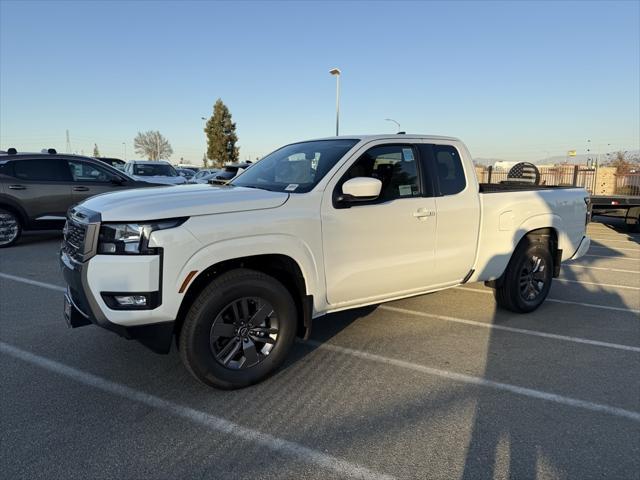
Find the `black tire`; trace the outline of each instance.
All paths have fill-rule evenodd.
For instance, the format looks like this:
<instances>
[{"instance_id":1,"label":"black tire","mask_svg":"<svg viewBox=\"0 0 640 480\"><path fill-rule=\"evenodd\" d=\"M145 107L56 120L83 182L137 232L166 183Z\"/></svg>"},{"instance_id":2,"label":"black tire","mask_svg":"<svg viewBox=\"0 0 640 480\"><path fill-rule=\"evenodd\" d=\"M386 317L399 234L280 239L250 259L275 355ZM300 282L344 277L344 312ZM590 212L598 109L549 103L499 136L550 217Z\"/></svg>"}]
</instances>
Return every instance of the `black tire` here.
<instances>
[{"instance_id":1,"label":"black tire","mask_svg":"<svg viewBox=\"0 0 640 480\"><path fill-rule=\"evenodd\" d=\"M497 304L502 308L519 313L527 313L536 310L545 300L550 289L553 275L553 261L547 238L543 237L527 236L520 243L516 249L503 276L501 287L496 287L494 294Z\"/></svg>"},{"instance_id":2,"label":"black tire","mask_svg":"<svg viewBox=\"0 0 640 480\"><path fill-rule=\"evenodd\" d=\"M0 248L5 248L14 244L20 238L22 231L22 227L19 216L13 211L2 208L0 208Z\"/></svg>"},{"instance_id":3,"label":"black tire","mask_svg":"<svg viewBox=\"0 0 640 480\"><path fill-rule=\"evenodd\" d=\"M268 377L282 364L293 344L297 329L297 311L293 298L287 289L275 279L263 273L246 269L236 269L223 274L216 278L200 293L191 306L187 314L179 336L179 347L181 358L188 371L197 379L207 385L224 389L242 388L259 382ZM252 326L251 320L257 321L264 317L259 326Z\"/></svg>"}]
</instances>

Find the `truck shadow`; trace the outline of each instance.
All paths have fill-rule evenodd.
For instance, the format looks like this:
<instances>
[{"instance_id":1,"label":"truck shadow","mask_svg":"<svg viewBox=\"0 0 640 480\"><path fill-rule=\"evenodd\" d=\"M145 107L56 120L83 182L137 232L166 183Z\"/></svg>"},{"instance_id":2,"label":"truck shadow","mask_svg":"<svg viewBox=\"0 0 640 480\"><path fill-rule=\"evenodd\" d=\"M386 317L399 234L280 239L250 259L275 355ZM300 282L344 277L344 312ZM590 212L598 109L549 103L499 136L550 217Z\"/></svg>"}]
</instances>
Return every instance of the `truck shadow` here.
<instances>
[{"instance_id":1,"label":"truck shadow","mask_svg":"<svg viewBox=\"0 0 640 480\"><path fill-rule=\"evenodd\" d=\"M448 477L469 480L501 478L530 479L548 476L566 478L632 478L640 469L640 456L637 443L638 427L625 418L479 386L457 383L445 392L427 395L420 402L406 393L407 399L390 403L384 398L376 399L340 426L327 419L326 434L335 438L336 429L349 432L343 448L370 441L371 425L380 425L375 433L379 441L402 438L417 425L426 422L438 424L459 403L470 400L476 402L462 466L455 455L439 455L419 444L406 445L405 449L417 449L427 465L436 466L443 472L449 471ZM627 386L616 395L607 395L608 389L617 388L615 380L597 382L596 378L611 377L613 370L606 370L620 360L621 365L632 365L635 352L610 351L605 348L523 336L510 337L498 330L490 329L487 338L479 336L486 345L485 367L481 378L593 402L608 404L638 411L640 406L629 399L637 382L628 372L619 374L619 381ZM607 340L607 334L628 328L631 334L626 343L637 347L637 316L633 312L591 311L585 307L546 302L537 312L523 315L495 309L490 324L519 327L523 319L539 321L539 330L566 336ZM578 283L569 285L558 282L549 297L628 309L638 308L614 290L597 286L587 288ZM336 339L351 328L359 328L358 322L378 307L368 307L329 315L315 324L312 340L320 344ZM295 362L316 349L314 344L296 348L290 362ZM358 360L345 359L351 366L341 366L340 376L356 372ZM579 263L587 267L601 260L597 257L583 257ZM543 347L553 349L546 358ZM577 278L577 275L567 276L563 268L563 278ZM529 323L529 329L538 330Z\"/></svg>"},{"instance_id":2,"label":"truck shadow","mask_svg":"<svg viewBox=\"0 0 640 480\"><path fill-rule=\"evenodd\" d=\"M628 420L600 413L572 408L535 399L528 402L532 408L510 404L508 395L501 399L493 392L480 390L478 394L473 429L469 440L462 480L502 478L525 479L545 476L544 469L562 478L631 478L640 468L637 440L638 430ZM637 352L609 352L601 347L557 345L567 351L566 359L568 366L549 365L534 358L512 356L512 360L529 363L532 375L545 375L539 369L559 370L566 369L565 382L583 393L587 391L594 399L606 397L606 386L593 382L589 387L590 379L613 373L609 371L598 372L598 357L603 365L613 365L608 357L625 359L625 365L632 365ZM613 306L623 309L638 309L637 304L630 305L617 291L593 285L588 289L575 282L570 287L558 281L549 297L564 299L565 290L570 299L605 306ZM563 329L557 333L568 336L585 337L585 328L578 305L569 309L548 302L539 309L547 314L541 323L563 323ZM500 332L492 331L487 344L486 365L483 378L490 380L500 380L505 374L505 341ZM612 312L603 308L600 325L610 324L612 330L620 329L625 322L631 334L626 343L638 347L638 336L633 334L632 322L637 322L637 315L632 312ZM598 282L593 270L570 271L565 267L560 278ZM493 324L510 325L519 315L495 310ZM550 409L576 421L564 421L556 428L549 428L549 419L555 416ZM582 257L579 265L592 266L602 258L596 257ZM614 258L622 255L614 249L602 249L597 254ZM604 331L594 330L589 336L597 341ZM634 381L632 376L626 399L634 389ZM640 410L639 402L635 401L632 410ZM511 383L520 385L522 380L515 378ZM576 394L567 396L590 400ZM617 400L616 396L609 396L610 401ZM506 471L497 472L499 466ZM639 387L635 379L635 391Z\"/></svg>"}]
</instances>

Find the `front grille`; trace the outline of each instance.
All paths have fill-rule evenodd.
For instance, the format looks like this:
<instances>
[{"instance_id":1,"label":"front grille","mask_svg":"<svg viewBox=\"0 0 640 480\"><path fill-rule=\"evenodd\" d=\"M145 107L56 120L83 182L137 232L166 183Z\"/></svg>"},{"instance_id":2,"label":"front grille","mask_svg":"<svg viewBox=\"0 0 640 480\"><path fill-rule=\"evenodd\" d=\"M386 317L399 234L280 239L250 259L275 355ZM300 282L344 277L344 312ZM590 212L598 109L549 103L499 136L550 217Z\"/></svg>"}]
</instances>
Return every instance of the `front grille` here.
<instances>
[{"instance_id":1,"label":"front grille","mask_svg":"<svg viewBox=\"0 0 640 480\"><path fill-rule=\"evenodd\" d=\"M72 219L68 219L65 225L63 232L64 237L62 248L71 258L79 262L83 262L83 255L85 251L86 227L85 225L75 223Z\"/></svg>"}]
</instances>

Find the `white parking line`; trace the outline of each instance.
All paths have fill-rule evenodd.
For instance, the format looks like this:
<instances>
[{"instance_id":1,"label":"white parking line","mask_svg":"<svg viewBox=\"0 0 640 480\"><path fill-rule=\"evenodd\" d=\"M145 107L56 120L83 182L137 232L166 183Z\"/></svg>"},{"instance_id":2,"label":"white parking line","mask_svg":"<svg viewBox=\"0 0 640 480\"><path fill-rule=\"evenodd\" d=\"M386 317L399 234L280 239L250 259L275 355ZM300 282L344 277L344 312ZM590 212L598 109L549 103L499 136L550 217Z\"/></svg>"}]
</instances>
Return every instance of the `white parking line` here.
<instances>
[{"instance_id":1,"label":"white parking line","mask_svg":"<svg viewBox=\"0 0 640 480\"><path fill-rule=\"evenodd\" d=\"M0 273L0 278L3 278L23 283L35 286L37 286L54 290L64 292L66 289L62 287L51 284L33 280L9 274L4 273Z\"/></svg>"},{"instance_id":2,"label":"white parking line","mask_svg":"<svg viewBox=\"0 0 640 480\"><path fill-rule=\"evenodd\" d=\"M618 269L603 267L596 267L588 266L573 264L566 264L562 266L565 268L578 268L598 270L609 271L614 272L631 273L640 274L640 270L632 270Z\"/></svg>"},{"instance_id":3,"label":"white parking line","mask_svg":"<svg viewBox=\"0 0 640 480\"><path fill-rule=\"evenodd\" d=\"M625 251L640 252L640 248L622 248L610 246L604 246L591 244L589 248L590 249L594 248L601 249L607 249L617 251Z\"/></svg>"},{"instance_id":4,"label":"white parking line","mask_svg":"<svg viewBox=\"0 0 640 480\"><path fill-rule=\"evenodd\" d=\"M640 413L616 407L586 401L547 392L495 381L483 378L434 368L393 358L383 356L363 351L328 343L324 343L308 339L305 343L320 349L341 353L367 360L406 369L463 383L487 387L523 396L552 402L569 406L622 417L640 423Z\"/></svg>"},{"instance_id":5,"label":"white parking line","mask_svg":"<svg viewBox=\"0 0 640 480\"><path fill-rule=\"evenodd\" d=\"M636 314L640 313L640 310L620 307L616 307L580 302L556 299L554 298L548 298L544 301L565 304L577 305L592 308L634 313ZM493 294L493 290L487 290L480 288L458 287L453 287L457 290L460 290L486 294Z\"/></svg>"},{"instance_id":6,"label":"white parking line","mask_svg":"<svg viewBox=\"0 0 640 480\"><path fill-rule=\"evenodd\" d=\"M324 453L320 451L255 430L240 425L214 415L187 407L86 372L53 360L32 353L0 341L0 352L20 360L73 380L84 385L92 387L107 393L163 411L167 413L184 419L214 431L239 438L262 446L274 451L294 457L303 462L312 464L337 473L348 478L389 480L394 477L381 474L361 466ZM612 414L621 416L619 412ZM606 410L600 410L610 413Z\"/></svg>"},{"instance_id":7,"label":"white parking line","mask_svg":"<svg viewBox=\"0 0 640 480\"><path fill-rule=\"evenodd\" d=\"M633 240L616 240L612 238L605 238L597 237L599 238L593 237L591 237L591 240L599 241L603 240L606 241L624 243L637 243Z\"/></svg>"},{"instance_id":8,"label":"white parking line","mask_svg":"<svg viewBox=\"0 0 640 480\"><path fill-rule=\"evenodd\" d=\"M512 327L501 325L475 321L453 317L433 314L407 309L384 305L380 305L378 309L439 320L484 328L534 336L576 343L640 353L640 347L618 344L562 335Z\"/></svg>"},{"instance_id":9,"label":"white parking line","mask_svg":"<svg viewBox=\"0 0 640 480\"><path fill-rule=\"evenodd\" d=\"M640 257L617 257L609 255L602 255L586 254L583 256L588 257L606 258L612 260L624 260L628 261L629 260L640 260Z\"/></svg>"},{"instance_id":10,"label":"white parking line","mask_svg":"<svg viewBox=\"0 0 640 480\"><path fill-rule=\"evenodd\" d=\"M640 287L628 286L624 285L612 284L601 283L567 279L561 278L555 278L553 282L564 282L582 284L589 285L593 285L603 287L618 289L623 289L640 290Z\"/></svg>"}]
</instances>

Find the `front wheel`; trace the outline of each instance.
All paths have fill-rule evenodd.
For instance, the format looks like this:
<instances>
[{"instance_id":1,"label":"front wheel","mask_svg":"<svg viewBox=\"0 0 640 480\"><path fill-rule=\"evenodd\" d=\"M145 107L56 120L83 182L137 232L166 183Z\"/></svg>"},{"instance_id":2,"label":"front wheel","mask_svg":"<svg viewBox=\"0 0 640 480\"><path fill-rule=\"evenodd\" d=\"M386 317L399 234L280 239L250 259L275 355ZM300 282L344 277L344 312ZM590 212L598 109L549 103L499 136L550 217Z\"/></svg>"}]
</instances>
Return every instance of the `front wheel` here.
<instances>
[{"instance_id":1,"label":"front wheel","mask_svg":"<svg viewBox=\"0 0 640 480\"><path fill-rule=\"evenodd\" d=\"M551 287L553 267L553 261L548 244L543 236L540 240L534 237L525 237L518 246L505 272L502 286L495 288L495 297L499 306L508 310L519 313L526 313L531 312L538 308L545 300Z\"/></svg>"},{"instance_id":2,"label":"front wheel","mask_svg":"<svg viewBox=\"0 0 640 480\"><path fill-rule=\"evenodd\" d=\"M272 373L282 364L294 341L297 328L297 312L294 301L287 289L274 278L257 271L245 269L238 269L222 274L214 280L200 293L187 313L179 338L179 347L182 360L189 372L200 381L210 386L227 389L241 388L261 381Z\"/></svg>"}]
</instances>

